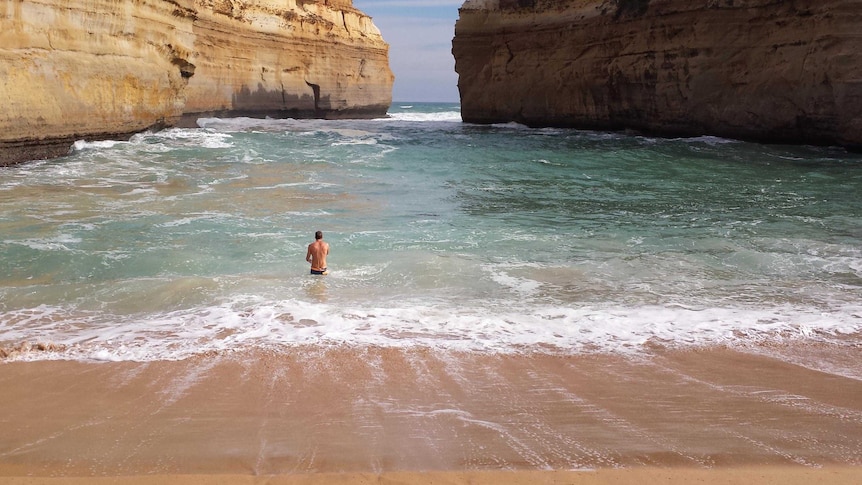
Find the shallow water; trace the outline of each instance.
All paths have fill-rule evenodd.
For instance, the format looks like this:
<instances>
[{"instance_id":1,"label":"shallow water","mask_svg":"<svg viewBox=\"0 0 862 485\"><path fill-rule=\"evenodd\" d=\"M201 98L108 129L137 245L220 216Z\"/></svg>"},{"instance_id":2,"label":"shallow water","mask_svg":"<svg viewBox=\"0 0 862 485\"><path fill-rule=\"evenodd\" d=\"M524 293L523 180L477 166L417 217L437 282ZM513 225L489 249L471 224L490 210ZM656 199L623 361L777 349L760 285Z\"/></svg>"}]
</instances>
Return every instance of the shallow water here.
<instances>
[{"instance_id":1,"label":"shallow water","mask_svg":"<svg viewBox=\"0 0 862 485\"><path fill-rule=\"evenodd\" d=\"M530 129L517 125L476 126L461 123L457 105L412 105L411 109L394 105L388 119L358 121L201 119L199 129L174 129L137 135L129 142L79 142L68 157L0 169L0 347L15 348L25 342L55 344L54 351L17 354L20 359L174 360L207 351L318 344L372 345L482 351L639 352L651 346L746 345L794 339L858 346L862 329L862 157L833 148L767 146L713 138L669 139L558 129ZM329 277L310 277L304 249L319 228L332 246Z\"/></svg>"}]
</instances>

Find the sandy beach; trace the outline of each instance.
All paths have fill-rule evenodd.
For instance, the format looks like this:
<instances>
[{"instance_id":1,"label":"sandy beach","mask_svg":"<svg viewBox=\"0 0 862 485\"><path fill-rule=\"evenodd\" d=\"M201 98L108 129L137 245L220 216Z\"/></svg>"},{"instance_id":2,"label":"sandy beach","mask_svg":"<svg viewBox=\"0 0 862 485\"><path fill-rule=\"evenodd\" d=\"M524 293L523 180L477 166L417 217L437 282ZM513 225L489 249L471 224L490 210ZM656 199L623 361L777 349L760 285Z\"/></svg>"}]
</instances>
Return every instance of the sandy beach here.
<instances>
[{"instance_id":1,"label":"sandy beach","mask_svg":"<svg viewBox=\"0 0 862 485\"><path fill-rule=\"evenodd\" d=\"M118 484L141 485L165 484L188 485L298 485L347 484L370 485L487 485L498 484L521 485L605 485L609 484L628 485L642 485L646 483L723 485L728 484L791 485L808 485L814 483L825 483L838 485L858 484L862 473L859 468L802 469L798 468L769 467L757 468L702 470L679 468L654 468L617 470L575 471L423 472L345 473L298 474L271 476L229 475L162 475L146 476L37 478L29 477L0 477L0 483L12 485L79 485L88 484L101 485Z\"/></svg>"},{"instance_id":2,"label":"sandy beach","mask_svg":"<svg viewBox=\"0 0 862 485\"><path fill-rule=\"evenodd\" d=\"M607 483L860 483L862 472L862 381L851 375L858 371L858 349L799 345L769 351L784 358L726 349L657 351L649 356L443 353L420 349L317 347L207 355L181 361L92 363L64 361L10 362L0 364L0 418L0 481L7 483ZM828 352L833 373L803 366L807 355L818 361Z\"/></svg>"}]
</instances>

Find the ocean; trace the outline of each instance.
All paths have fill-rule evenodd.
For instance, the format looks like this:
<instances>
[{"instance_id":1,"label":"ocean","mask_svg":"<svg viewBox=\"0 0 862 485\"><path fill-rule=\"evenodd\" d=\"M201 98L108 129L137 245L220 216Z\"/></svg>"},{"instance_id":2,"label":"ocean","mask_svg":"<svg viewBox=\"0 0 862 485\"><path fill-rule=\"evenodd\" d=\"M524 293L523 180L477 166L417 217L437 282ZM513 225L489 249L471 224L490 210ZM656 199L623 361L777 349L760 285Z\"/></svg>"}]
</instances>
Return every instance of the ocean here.
<instances>
[{"instance_id":1,"label":"ocean","mask_svg":"<svg viewBox=\"0 0 862 485\"><path fill-rule=\"evenodd\" d=\"M0 346L13 360L150 361L185 359L196 355L265 349L276 352L300 346L398 348L487 353L642 354L662 349L765 348L788 342L860 347L862 333L862 157L839 148L764 145L710 137L667 139L621 133L529 128L515 124L483 126L461 123L458 104L394 103L387 118L368 120L199 119L199 128L140 133L128 141L77 142L67 157L0 168ZM311 276L304 256L316 230L322 230L331 248L328 276ZM829 371L828 358L807 365ZM838 370L860 380L859 369Z\"/></svg>"}]
</instances>

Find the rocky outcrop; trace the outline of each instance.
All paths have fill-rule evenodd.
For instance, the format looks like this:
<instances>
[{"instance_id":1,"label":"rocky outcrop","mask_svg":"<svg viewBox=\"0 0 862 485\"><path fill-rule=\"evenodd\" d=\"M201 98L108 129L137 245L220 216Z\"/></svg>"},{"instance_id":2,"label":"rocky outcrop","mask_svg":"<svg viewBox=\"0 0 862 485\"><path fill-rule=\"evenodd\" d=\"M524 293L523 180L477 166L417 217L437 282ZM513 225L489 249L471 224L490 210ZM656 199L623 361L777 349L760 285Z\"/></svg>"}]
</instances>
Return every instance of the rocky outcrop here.
<instances>
[{"instance_id":1,"label":"rocky outcrop","mask_svg":"<svg viewBox=\"0 0 862 485\"><path fill-rule=\"evenodd\" d=\"M862 1L850 0L467 0L460 10L453 45L464 121L483 123L513 121L535 126L566 126L596 129L633 129L661 135L712 135L760 141L862 146Z\"/></svg>"},{"instance_id":2,"label":"rocky outcrop","mask_svg":"<svg viewBox=\"0 0 862 485\"><path fill-rule=\"evenodd\" d=\"M351 0L136 0L120 2L107 0L33 0L0 2L0 156L0 165L66 153L76 139L124 137L141 130L192 121L200 116L365 117L384 115L390 103L393 78L388 61L388 47L369 17L353 7Z\"/></svg>"}]
</instances>

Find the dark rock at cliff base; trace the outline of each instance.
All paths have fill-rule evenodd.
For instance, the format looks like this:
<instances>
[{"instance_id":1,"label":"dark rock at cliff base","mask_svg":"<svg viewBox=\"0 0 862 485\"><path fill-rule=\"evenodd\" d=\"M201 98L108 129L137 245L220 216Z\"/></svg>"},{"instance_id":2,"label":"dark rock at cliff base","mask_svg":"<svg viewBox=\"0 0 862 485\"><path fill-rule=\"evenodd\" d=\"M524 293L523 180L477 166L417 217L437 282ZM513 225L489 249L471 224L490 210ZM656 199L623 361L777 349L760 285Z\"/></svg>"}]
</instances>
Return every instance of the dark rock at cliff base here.
<instances>
[{"instance_id":1,"label":"dark rock at cliff base","mask_svg":"<svg viewBox=\"0 0 862 485\"><path fill-rule=\"evenodd\" d=\"M486 123L515 121L533 126L564 126L591 129L632 129L659 135L680 136L712 135L765 142L835 144L856 148L862 145L862 3L858 0L595 0L469 0L462 5L453 43L464 122Z\"/></svg>"}]
</instances>

